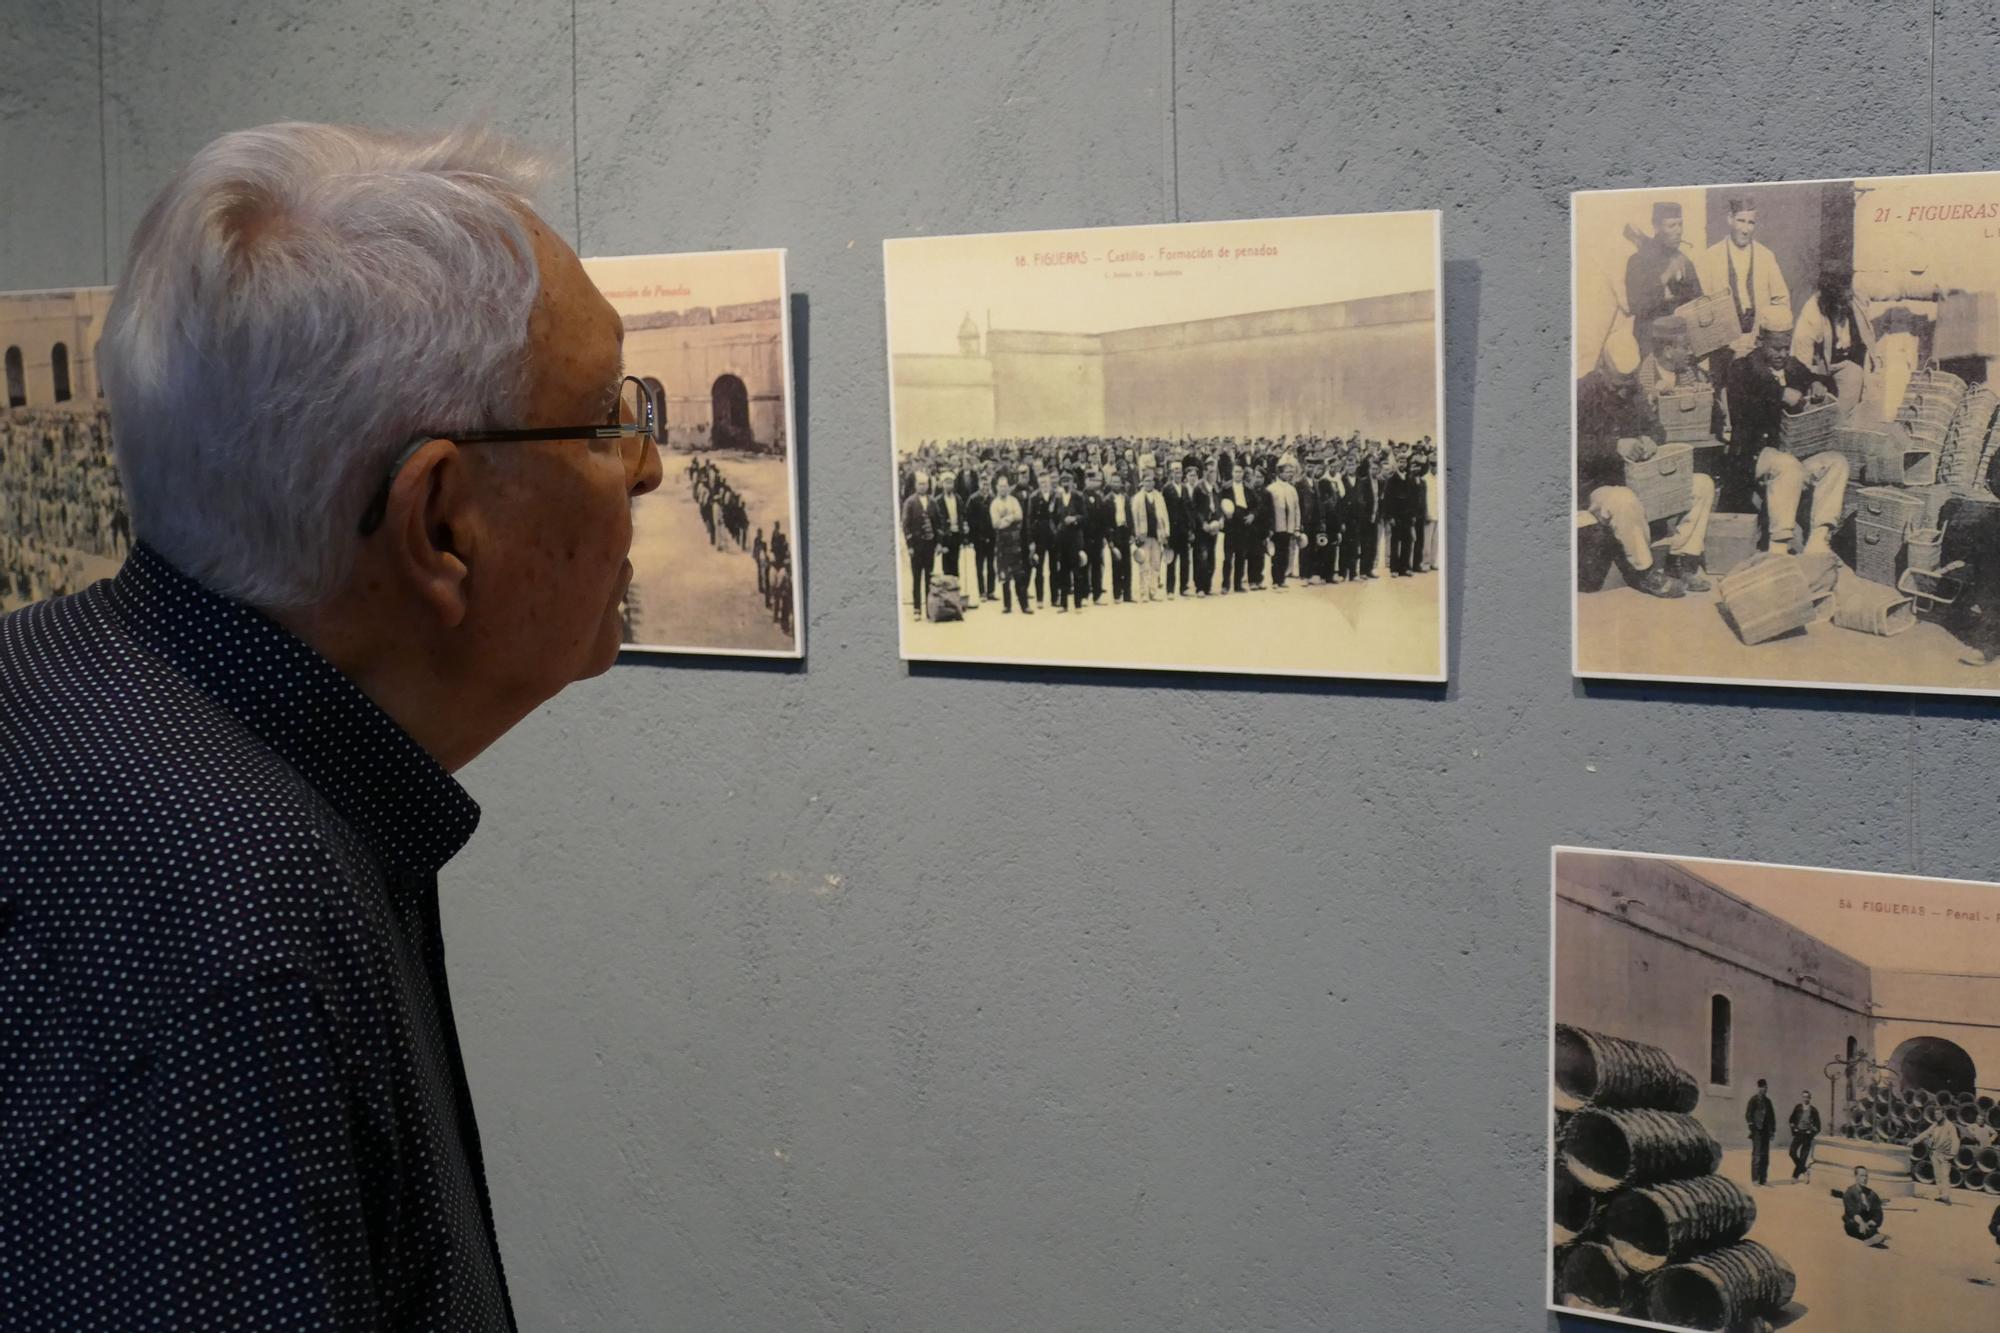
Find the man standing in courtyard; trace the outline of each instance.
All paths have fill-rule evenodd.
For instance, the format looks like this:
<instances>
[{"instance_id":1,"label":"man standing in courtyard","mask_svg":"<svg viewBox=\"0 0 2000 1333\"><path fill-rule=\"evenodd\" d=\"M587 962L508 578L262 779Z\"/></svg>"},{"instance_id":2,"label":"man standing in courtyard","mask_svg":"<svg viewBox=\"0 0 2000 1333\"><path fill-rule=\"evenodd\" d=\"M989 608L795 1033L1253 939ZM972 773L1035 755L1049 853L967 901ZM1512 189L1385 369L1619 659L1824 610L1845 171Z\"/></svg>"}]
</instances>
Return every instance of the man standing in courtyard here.
<instances>
[{"instance_id":1,"label":"man standing in courtyard","mask_svg":"<svg viewBox=\"0 0 2000 1333\"><path fill-rule=\"evenodd\" d=\"M1809 1178L1814 1142L1822 1128L1819 1110L1812 1105L1810 1090L1802 1090L1800 1103L1796 1104L1790 1115L1789 1126L1792 1136L1790 1155L1793 1165L1792 1179Z\"/></svg>"},{"instance_id":2,"label":"man standing in courtyard","mask_svg":"<svg viewBox=\"0 0 2000 1333\"><path fill-rule=\"evenodd\" d=\"M1771 1143L1776 1131L1775 1109L1767 1094L1767 1079L1758 1079L1756 1093L1746 1106L1746 1123L1751 1145L1751 1166L1752 1184L1760 1186L1768 1185L1768 1177Z\"/></svg>"}]
</instances>

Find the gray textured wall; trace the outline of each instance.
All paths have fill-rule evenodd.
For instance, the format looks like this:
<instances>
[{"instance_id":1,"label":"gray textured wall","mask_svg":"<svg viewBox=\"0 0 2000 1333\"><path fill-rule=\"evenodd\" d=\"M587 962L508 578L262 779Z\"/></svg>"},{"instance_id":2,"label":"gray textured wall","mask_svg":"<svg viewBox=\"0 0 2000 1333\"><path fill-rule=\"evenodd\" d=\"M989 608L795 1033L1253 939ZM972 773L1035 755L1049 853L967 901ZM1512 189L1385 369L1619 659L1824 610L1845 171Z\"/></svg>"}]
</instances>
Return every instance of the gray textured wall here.
<instances>
[{"instance_id":1,"label":"gray textured wall","mask_svg":"<svg viewBox=\"0 0 2000 1333\"><path fill-rule=\"evenodd\" d=\"M1727 18L1653 4L1099 0L542 1L3 1L0 21L0 288L107 281L149 192L216 131L286 116L420 123L481 112L574 160L551 184L546 212L587 254L785 244L797 292L811 658L802 669L635 663L563 695L465 773L487 816L445 891L452 966L511 1278L529 1328L719 1330L1539 1330L1548 854L1554 840L1983 877L2000 849L1980 754L2000 736L1990 707L1886 697L1576 687L1567 668L1567 192L1577 187L1996 167L2000 16L1969 1L1746 0ZM907 667L896 662L879 238L916 233L1425 207L1445 210L1454 683L1447 690Z\"/></svg>"}]
</instances>

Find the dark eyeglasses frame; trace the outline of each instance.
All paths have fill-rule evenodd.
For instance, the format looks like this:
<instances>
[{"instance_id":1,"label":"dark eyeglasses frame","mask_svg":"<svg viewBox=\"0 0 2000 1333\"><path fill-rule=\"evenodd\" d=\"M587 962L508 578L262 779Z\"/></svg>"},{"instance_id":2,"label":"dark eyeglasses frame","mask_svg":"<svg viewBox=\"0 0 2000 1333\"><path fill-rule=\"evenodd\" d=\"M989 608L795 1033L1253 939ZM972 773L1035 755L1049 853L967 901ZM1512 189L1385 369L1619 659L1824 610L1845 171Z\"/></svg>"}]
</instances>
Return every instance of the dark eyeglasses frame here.
<instances>
[{"instance_id":1,"label":"dark eyeglasses frame","mask_svg":"<svg viewBox=\"0 0 2000 1333\"><path fill-rule=\"evenodd\" d=\"M428 434L415 437L400 451L360 519L359 532L363 537L372 534L383 521L392 483L403 465L424 444L441 437L460 445L576 440L585 442L641 436L651 438L657 448L657 406L650 390L640 378L627 375L620 379L618 397L612 409L614 416L620 413L626 384L635 386L644 421L629 423L618 421L586 425Z\"/></svg>"}]
</instances>

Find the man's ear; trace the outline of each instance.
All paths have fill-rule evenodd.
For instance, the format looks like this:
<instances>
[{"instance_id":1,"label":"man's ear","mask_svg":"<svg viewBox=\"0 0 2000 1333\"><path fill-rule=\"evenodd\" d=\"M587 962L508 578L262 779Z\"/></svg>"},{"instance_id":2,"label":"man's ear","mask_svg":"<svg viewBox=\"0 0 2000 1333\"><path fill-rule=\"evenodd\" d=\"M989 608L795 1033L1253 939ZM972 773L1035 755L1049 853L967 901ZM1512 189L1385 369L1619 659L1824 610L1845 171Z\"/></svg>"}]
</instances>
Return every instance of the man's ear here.
<instances>
[{"instance_id":1,"label":"man's ear","mask_svg":"<svg viewBox=\"0 0 2000 1333\"><path fill-rule=\"evenodd\" d=\"M469 610L471 564L477 526L475 494L468 457L449 439L427 439L402 464L391 485L380 538L390 543L390 564L405 585L447 628L461 625Z\"/></svg>"}]
</instances>

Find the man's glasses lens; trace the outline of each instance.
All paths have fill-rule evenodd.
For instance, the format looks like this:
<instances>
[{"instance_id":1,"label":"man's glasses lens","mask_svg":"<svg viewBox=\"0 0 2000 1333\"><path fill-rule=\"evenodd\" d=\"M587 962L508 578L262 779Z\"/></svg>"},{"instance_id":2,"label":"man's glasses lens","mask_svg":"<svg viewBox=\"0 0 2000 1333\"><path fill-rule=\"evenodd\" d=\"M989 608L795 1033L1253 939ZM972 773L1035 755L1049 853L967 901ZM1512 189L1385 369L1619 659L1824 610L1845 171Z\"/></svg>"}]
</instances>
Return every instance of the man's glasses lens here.
<instances>
[{"instance_id":1,"label":"man's glasses lens","mask_svg":"<svg viewBox=\"0 0 2000 1333\"><path fill-rule=\"evenodd\" d=\"M636 471L642 462L648 436L655 434L657 427L656 407L651 393L643 382L633 377L627 377L621 382L617 421L621 425L641 427L646 434L623 436L621 442L628 467Z\"/></svg>"}]
</instances>

